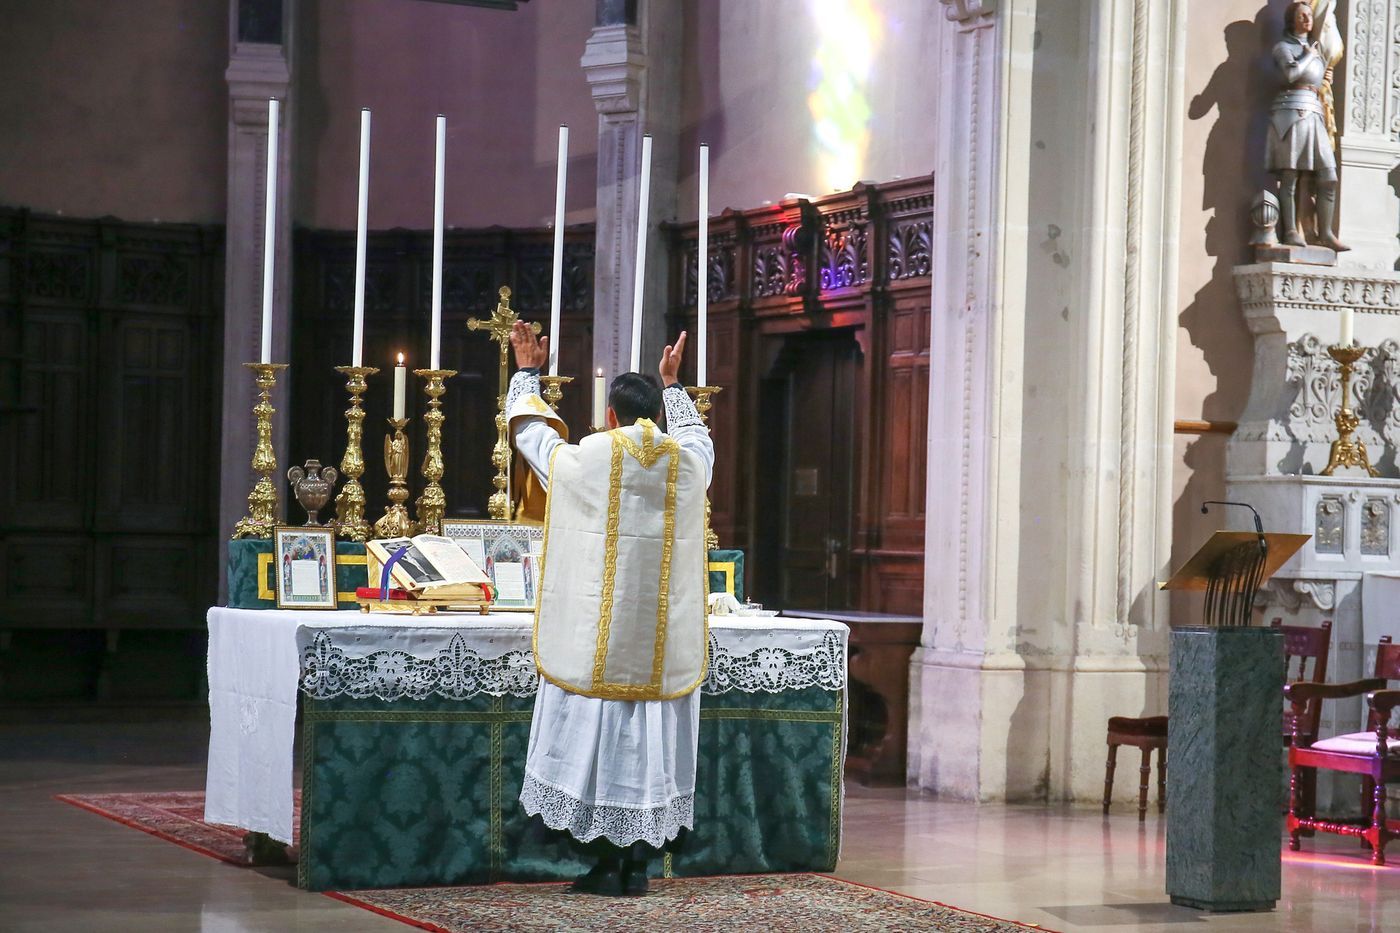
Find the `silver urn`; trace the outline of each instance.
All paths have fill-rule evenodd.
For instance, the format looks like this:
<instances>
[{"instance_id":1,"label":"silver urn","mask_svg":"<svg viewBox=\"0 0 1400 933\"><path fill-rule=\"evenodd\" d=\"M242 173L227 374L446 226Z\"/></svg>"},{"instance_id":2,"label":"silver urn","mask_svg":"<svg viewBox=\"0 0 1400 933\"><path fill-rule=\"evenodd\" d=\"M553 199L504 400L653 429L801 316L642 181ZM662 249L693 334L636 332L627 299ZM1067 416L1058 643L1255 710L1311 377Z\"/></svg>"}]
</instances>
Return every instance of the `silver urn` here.
<instances>
[{"instance_id":1,"label":"silver urn","mask_svg":"<svg viewBox=\"0 0 1400 933\"><path fill-rule=\"evenodd\" d=\"M288 478L291 483L296 500L307 512L306 526L319 526L318 514L330 501L338 475L337 470L331 466L323 467L317 459L307 460L304 466L292 466L288 471Z\"/></svg>"}]
</instances>

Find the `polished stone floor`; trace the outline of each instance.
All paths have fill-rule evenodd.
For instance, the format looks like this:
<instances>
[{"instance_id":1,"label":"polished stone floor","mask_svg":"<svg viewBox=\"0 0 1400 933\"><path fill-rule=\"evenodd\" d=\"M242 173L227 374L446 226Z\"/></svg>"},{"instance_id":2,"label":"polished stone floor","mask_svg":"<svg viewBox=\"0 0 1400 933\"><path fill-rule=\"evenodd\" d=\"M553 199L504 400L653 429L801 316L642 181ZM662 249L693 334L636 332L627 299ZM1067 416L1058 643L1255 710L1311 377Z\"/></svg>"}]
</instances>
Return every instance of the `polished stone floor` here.
<instances>
[{"instance_id":1,"label":"polished stone floor","mask_svg":"<svg viewBox=\"0 0 1400 933\"><path fill-rule=\"evenodd\" d=\"M290 871L238 869L50 799L53 793L201 789L208 723L195 712L134 711L120 723L79 713L0 717L0 929L9 933L123 933L285 931L405 931L405 925L293 886ZM967 804L936 799L900 789L870 790L848 787L845 845L837 876L1055 930L1103 933L1131 930L1216 933L1243 930L1332 931L1400 931L1400 865L1375 870L1355 843L1337 838L1308 841L1300 855L1284 854L1284 897L1273 914L1209 915L1170 906L1163 892L1164 825L1154 814L1141 826L1130 808L1104 820L1096 810ZM1400 843L1391 849L1400 864Z\"/></svg>"}]
</instances>

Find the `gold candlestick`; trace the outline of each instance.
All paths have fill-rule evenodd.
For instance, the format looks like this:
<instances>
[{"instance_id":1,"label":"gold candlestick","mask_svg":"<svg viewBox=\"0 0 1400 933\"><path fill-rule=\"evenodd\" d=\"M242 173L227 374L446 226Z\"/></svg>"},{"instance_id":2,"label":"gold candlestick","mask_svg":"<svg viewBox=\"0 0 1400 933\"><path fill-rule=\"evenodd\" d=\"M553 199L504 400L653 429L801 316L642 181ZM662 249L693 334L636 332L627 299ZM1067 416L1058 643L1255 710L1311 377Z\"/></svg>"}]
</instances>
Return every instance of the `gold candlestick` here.
<instances>
[{"instance_id":1,"label":"gold candlestick","mask_svg":"<svg viewBox=\"0 0 1400 933\"><path fill-rule=\"evenodd\" d=\"M539 377L543 387L542 396L554 411L558 412L558 404L562 399L562 386L572 382L575 377L543 375Z\"/></svg>"},{"instance_id":2,"label":"gold candlestick","mask_svg":"<svg viewBox=\"0 0 1400 933\"><path fill-rule=\"evenodd\" d=\"M388 495L390 502L384 514L374 525L374 537L379 538L394 538L407 536L413 533L413 524L404 505L409 496L406 480L409 466L409 444L404 429L410 420L389 418L388 423L393 430L392 435L386 433L384 447L385 466L390 480Z\"/></svg>"},{"instance_id":3,"label":"gold candlestick","mask_svg":"<svg viewBox=\"0 0 1400 933\"><path fill-rule=\"evenodd\" d=\"M255 383L260 390L258 400L253 409L256 419L257 440L251 463L253 470L262 475L248 495L249 514L236 524L232 538L271 538L273 529L278 523L278 494L270 475L278 468L272 440L272 417L275 410L270 402L272 388L276 385L278 371L288 368L288 364L244 363L255 375Z\"/></svg>"},{"instance_id":4,"label":"gold candlestick","mask_svg":"<svg viewBox=\"0 0 1400 933\"><path fill-rule=\"evenodd\" d=\"M704 424L708 422L708 413L712 406L712 396L722 391L722 387L710 386L701 386L697 387L686 387L686 391L691 397ZM709 497L706 495L705 514L705 542L707 550L716 550L719 546L719 540L711 525L712 507Z\"/></svg>"},{"instance_id":5,"label":"gold candlestick","mask_svg":"<svg viewBox=\"0 0 1400 933\"><path fill-rule=\"evenodd\" d=\"M367 389L366 377L379 373L376 367L337 366L334 370L347 376L346 388L350 396L350 407L344 412L347 423L347 445L340 466L340 472L347 479L336 499L336 516L332 526L340 539L363 542L369 538L371 528L365 517L366 500L364 490L359 480L365 469L362 447L364 413L360 397Z\"/></svg>"},{"instance_id":6,"label":"gold candlestick","mask_svg":"<svg viewBox=\"0 0 1400 933\"><path fill-rule=\"evenodd\" d=\"M1330 476L1339 467L1360 467L1373 477L1380 476L1379 471L1370 464L1364 443L1359 439L1353 439L1353 435L1361 420L1350 407L1349 383L1354 364L1362 357L1368 348L1357 346L1346 346L1334 345L1328 348L1329 355L1340 364L1341 372L1341 402L1335 421L1339 437L1331 446L1329 462L1319 475Z\"/></svg>"},{"instance_id":7,"label":"gold candlestick","mask_svg":"<svg viewBox=\"0 0 1400 933\"><path fill-rule=\"evenodd\" d=\"M441 410L441 397L446 393L445 380L456 375L456 371L440 369L416 369L413 374L427 380L425 391L429 398L428 409L423 418L427 427L427 449L422 467L422 474L428 482L416 503L417 520L416 527L421 533L442 535L442 522L445 515L445 494L440 482L444 472L444 468L441 445L442 427L445 417Z\"/></svg>"}]
</instances>

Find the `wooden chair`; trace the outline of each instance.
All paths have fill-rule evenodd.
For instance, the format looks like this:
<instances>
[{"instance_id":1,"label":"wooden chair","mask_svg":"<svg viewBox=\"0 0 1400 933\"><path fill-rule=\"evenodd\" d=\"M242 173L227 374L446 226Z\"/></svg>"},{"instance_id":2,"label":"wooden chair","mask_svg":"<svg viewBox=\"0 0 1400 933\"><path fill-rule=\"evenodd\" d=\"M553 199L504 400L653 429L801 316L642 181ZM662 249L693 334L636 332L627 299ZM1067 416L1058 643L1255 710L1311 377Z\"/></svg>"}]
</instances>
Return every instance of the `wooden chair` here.
<instances>
[{"instance_id":1,"label":"wooden chair","mask_svg":"<svg viewBox=\"0 0 1400 933\"><path fill-rule=\"evenodd\" d=\"M1330 620L1323 621L1319 627L1291 625L1282 625L1282 618L1275 618L1270 625L1283 633L1285 646L1285 684L1301 681L1326 682L1330 647L1330 631L1333 625ZM1308 705L1301 734L1310 740L1316 740L1322 702L1316 701ZM1283 713L1282 746L1289 747L1293 735L1295 715L1290 705ZM1309 660L1313 662L1309 672Z\"/></svg>"},{"instance_id":2,"label":"wooden chair","mask_svg":"<svg viewBox=\"0 0 1400 933\"><path fill-rule=\"evenodd\" d=\"M1103 814L1108 815L1111 799L1117 752L1120 745L1137 746L1141 751L1138 820L1144 821L1147 808L1149 778L1151 771L1151 756L1153 749L1158 751L1157 775L1158 813L1164 812L1168 716L1155 716L1146 718L1111 717L1108 722L1108 753L1103 803Z\"/></svg>"},{"instance_id":3,"label":"wooden chair","mask_svg":"<svg viewBox=\"0 0 1400 933\"><path fill-rule=\"evenodd\" d=\"M1400 738L1393 738L1390 722L1394 710L1400 706L1400 690L1386 689L1388 680L1400 680L1400 647L1387 636L1380 640L1373 677L1347 684L1295 683L1285 686L1285 694L1293 706L1295 729L1289 751L1290 781L1290 805L1287 823L1290 850L1300 849L1300 836L1307 831L1320 831L1360 838L1371 847L1373 864L1385 865L1384 848L1390 839L1400 837L1400 821L1386 819L1386 783L1400 782ZM1362 805L1369 818L1364 826L1318 820L1300 807L1300 784L1305 773L1314 777L1319 768L1359 774L1363 777ZM1370 708L1367 731L1338 736L1321 741L1308 741L1302 733L1309 704L1364 695Z\"/></svg>"},{"instance_id":4,"label":"wooden chair","mask_svg":"<svg viewBox=\"0 0 1400 933\"><path fill-rule=\"evenodd\" d=\"M1305 681L1324 683L1326 679L1330 649L1331 620L1324 620L1319 627L1282 624L1282 618L1273 618L1271 627L1282 632L1285 646L1284 684ZM1285 749L1290 746L1294 732L1295 720L1306 745L1317 740L1321 713L1321 700L1308 703L1301 720L1297 720L1291 705L1286 703L1282 716L1281 744ZM1309 771L1300 778L1299 813L1309 817L1315 814L1316 788L1316 771Z\"/></svg>"}]
</instances>

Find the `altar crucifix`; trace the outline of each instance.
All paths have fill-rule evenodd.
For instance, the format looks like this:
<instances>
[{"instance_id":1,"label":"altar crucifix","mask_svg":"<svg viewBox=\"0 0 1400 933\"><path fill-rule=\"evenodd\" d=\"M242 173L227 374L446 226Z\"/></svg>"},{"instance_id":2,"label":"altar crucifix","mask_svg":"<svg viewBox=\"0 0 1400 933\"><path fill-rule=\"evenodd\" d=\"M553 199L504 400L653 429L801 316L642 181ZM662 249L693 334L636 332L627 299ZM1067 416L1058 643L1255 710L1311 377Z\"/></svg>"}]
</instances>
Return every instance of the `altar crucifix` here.
<instances>
[{"instance_id":1,"label":"altar crucifix","mask_svg":"<svg viewBox=\"0 0 1400 933\"><path fill-rule=\"evenodd\" d=\"M508 358L511 331L519 316L510 306L511 289L503 285L499 290L500 299L491 318L485 321L472 317L466 322L470 331L486 331L490 339L499 343L499 383L495 423L497 430L497 440L492 451L492 463L497 472L493 479L495 490L488 501L488 514L492 520L510 521L512 514L509 480L512 455L508 437L505 410L506 395L509 381ZM537 322L529 325L536 335L542 330Z\"/></svg>"}]
</instances>

